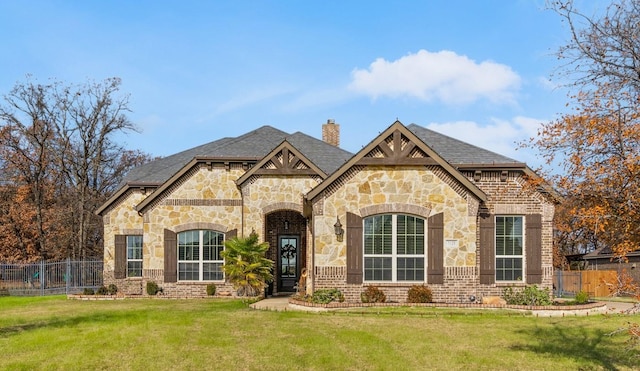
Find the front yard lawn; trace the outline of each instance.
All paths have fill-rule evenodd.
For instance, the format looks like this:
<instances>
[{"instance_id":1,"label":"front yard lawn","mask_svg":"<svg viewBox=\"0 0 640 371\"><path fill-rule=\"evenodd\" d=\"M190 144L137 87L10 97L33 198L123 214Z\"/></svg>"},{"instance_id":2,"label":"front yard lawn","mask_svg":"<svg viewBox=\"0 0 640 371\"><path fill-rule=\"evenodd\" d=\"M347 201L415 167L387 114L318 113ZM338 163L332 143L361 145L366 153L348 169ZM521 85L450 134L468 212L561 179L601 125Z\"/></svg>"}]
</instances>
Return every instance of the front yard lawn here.
<instances>
[{"instance_id":1,"label":"front yard lawn","mask_svg":"<svg viewBox=\"0 0 640 371\"><path fill-rule=\"evenodd\" d=\"M640 323L640 316L601 315L584 317L546 318L491 311L456 311L428 308L406 310L314 313L306 312L268 312L252 310L243 301L227 299L194 299L190 300L138 299L107 301L77 301L58 296L30 298L0 297L0 369L99 369L166 370L170 369L261 370L388 370L453 370L457 369L522 370L635 369L640 363L639 350L629 351L625 342L629 339L625 334L607 335L631 321Z\"/></svg>"}]
</instances>

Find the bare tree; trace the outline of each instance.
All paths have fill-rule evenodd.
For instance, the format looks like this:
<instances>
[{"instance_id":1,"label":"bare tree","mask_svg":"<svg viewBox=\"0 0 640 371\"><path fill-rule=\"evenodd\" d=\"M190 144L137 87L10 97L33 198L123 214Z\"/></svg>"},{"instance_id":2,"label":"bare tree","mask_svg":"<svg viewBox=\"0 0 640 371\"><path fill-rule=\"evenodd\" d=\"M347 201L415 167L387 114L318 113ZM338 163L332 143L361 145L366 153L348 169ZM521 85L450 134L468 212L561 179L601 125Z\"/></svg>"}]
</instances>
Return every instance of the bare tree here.
<instances>
[{"instance_id":1,"label":"bare tree","mask_svg":"<svg viewBox=\"0 0 640 371\"><path fill-rule=\"evenodd\" d=\"M65 84L55 81L48 84L39 84L31 79L26 83L17 85L5 98L7 106L0 106L0 132L2 136L0 147L0 163L7 165L2 167L2 177L6 179L5 196L12 189L7 185L20 184L29 185L38 217L39 235L37 251L44 257L45 242L54 245L55 256L80 258L100 254L102 246L102 221L93 213L110 195L128 170L149 160L149 156L138 151L128 150L115 141L115 134L137 130L127 116L129 99L128 95L119 95L121 80L117 78L110 78L100 82L89 82L77 85ZM25 221L21 219L22 228L26 228ZM17 220L9 218L10 214L4 213L8 220ZM13 210L5 204L4 210Z\"/></svg>"}]
</instances>

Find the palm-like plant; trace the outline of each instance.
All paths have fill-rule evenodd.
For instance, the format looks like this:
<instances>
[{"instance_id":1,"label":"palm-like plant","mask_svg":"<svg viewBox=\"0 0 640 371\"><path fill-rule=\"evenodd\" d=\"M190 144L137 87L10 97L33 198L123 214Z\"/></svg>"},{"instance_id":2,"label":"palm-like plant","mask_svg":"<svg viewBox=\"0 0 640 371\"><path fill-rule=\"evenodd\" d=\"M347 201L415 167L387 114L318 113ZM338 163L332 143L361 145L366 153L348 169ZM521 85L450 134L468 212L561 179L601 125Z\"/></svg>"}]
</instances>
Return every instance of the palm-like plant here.
<instances>
[{"instance_id":1,"label":"palm-like plant","mask_svg":"<svg viewBox=\"0 0 640 371\"><path fill-rule=\"evenodd\" d=\"M272 270L274 263L272 260L266 258L265 255L269 247L267 242L259 243L257 233L251 233L250 237L242 238L233 238L224 242L225 250L221 253L226 262L222 267L227 277L237 291L238 295L243 296L256 296L263 290L267 282L272 282L273 278Z\"/></svg>"}]
</instances>

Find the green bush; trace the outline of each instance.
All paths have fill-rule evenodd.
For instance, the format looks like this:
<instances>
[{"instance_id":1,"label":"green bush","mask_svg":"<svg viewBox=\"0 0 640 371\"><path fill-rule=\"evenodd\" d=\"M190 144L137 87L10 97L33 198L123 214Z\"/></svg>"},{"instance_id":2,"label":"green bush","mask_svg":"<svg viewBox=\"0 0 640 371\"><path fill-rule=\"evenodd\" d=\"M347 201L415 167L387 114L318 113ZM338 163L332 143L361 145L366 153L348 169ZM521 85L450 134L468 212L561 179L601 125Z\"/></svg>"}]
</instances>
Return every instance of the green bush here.
<instances>
[{"instance_id":1,"label":"green bush","mask_svg":"<svg viewBox=\"0 0 640 371\"><path fill-rule=\"evenodd\" d=\"M84 295L94 295L94 290L91 288L85 288L84 287L82 295L83 294Z\"/></svg>"},{"instance_id":2,"label":"green bush","mask_svg":"<svg viewBox=\"0 0 640 371\"><path fill-rule=\"evenodd\" d=\"M374 286L368 286L366 290L361 293L361 301L364 303L384 303L386 300L386 295L378 287Z\"/></svg>"},{"instance_id":3,"label":"green bush","mask_svg":"<svg viewBox=\"0 0 640 371\"><path fill-rule=\"evenodd\" d=\"M216 292L216 285L212 283L211 283L206 286L206 292L208 296L214 296Z\"/></svg>"},{"instance_id":4,"label":"green bush","mask_svg":"<svg viewBox=\"0 0 640 371\"><path fill-rule=\"evenodd\" d=\"M326 304L335 301L344 302L345 298L341 291L335 288L330 289L320 289L314 292L311 298L311 302L314 303Z\"/></svg>"},{"instance_id":5,"label":"green bush","mask_svg":"<svg viewBox=\"0 0 640 371\"><path fill-rule=\"evenodd\" d=\"M508 287L503 290L503 297L508 305L516 305L539 306L551 305L553 304L548 287L546 289L539 289L537 285L527 286L521 290L514 290L513 287Z\"/></svg>"},{"instance_id":6,"label":"green bush","mask_svg":"<svg viewBox=\"0 0 640 371\"><path fill-rule=\"evenodd\" d=\"M148 281L146 285L146 291L148 295L156 295L160 290L160 289L156 282L154 281Z\"/></svg>"},{"instance_id":7,"label":"green bush","mask_svg":"<svg viewBox=\"0 0 640 371\"><path fill-rule=\"evenodd\" d=\"M577 293L574 300L572 301L576 304L585 304L589 302L589 293L583 290L581 290L581 291Z\"/></svg>"},{"instance_id":8,"label":"green bush","mask_svg":"<svg viewBox=\"0 0 640 371\"><path fill-rule=\"evenodd\" d=\"M108 295L109 293L108 288L104 286L100 286L96 292L97 295Z\"/></svg>"},{"instance_id":9,"label":"green bush","mask_svg":"<svg viewBox=\"0 0 640 371\"><path fill-rule=\"evenodd\" d=\"M114 284L110 284L107 288L109 296L110 295L115 295L117 293L118 289L116 285Z\"/></svg>"},{"instance_id":10,"label":"green bush","mask_svg":"<svg viewBox=\"0 0 640 371\"><path fill-rule=\"evenodd\" d=\"M414 285L408 290L407 303L428 303L432 302L432 290L428 287L424 285Z\"/></svg>"}]
</instances>

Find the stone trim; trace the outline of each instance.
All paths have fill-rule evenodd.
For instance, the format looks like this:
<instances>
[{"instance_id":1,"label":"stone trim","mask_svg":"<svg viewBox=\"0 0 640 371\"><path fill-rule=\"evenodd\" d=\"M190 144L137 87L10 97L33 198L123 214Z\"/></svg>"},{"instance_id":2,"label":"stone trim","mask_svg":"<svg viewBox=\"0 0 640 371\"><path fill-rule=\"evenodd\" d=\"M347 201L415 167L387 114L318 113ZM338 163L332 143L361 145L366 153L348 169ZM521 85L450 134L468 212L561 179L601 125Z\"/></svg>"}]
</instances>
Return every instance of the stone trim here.
<instances>
[{"instance_id":1,"label":"stone trim","mask_svg":"<svg viewBox=\"0 0 640 371\"><path fill-rule=\"evenodd\" d=\"M476 198L472 197L468 197L467 200L468 216L477 216L478 214L480 203Z\"/></svg>"},{"instance_id":2,"label":"stone trim","mask_svg":"<svg viewBox=\"0 0 640 371\"><path fill-rule=\"evenodd\" d=\"M303 207L301 203L300 204L289 202L280 202L268 205L262 209L262 215L266 215L273 212L284 210L293 210L302 213L303 211Z\"/></svg>"},{"instance_id":3,"label":"stone trim","mask_svg":"<svg viewBox=\"0 0 640 371\"><path fill-rule=\"evenodd\" d=\"M325 194L323 193L317 198L315 203L313 203L312 208L313 216L320 216L324 215L324 204L326 200Z\"/></svg>"},{"instance_id":4,"label":"stone trim","mask_svg":"<svg viewBox=\"0 0 640 371\"><path fill-rule=\"evenodd\" d=\"M445 267L445 276L447 280L455 281L462 279L474 279L478 278L478 272L477 267L473 266L469 267Z\"/></svg>"},{"instance_id":5,"label":"stone trim","mask_svg":"<svg viewBox=\"0 0 640 371\"><path fill-rule=\"evenodd\" d=\"M524 204L500 204L498 203L493 205L494 209L494 214L499 215L513 215L511 214L524 215L529 214L528 209L528 205Z\"/></svg>"},{"instance_id":6,"label":"stone trim","mask_svg":"<svg viewBox=\"0 0 640 371\"><path fill-rule=\"evenodd\" d=\"M141 228L139 229L123 229L121 234L126 235L143 235L143 229Z\"/></svg>"},{"instance_id":7,"label":"stone trim","mask_svg":"<svg viewBox=\"0 0 640 371\"><path fill-rule=\"evenodd\" d=\"M166 199L158 205L169 206L242 206L242 200L238 199Z\"/></svg>"},{"instance_id":8,"label":"stone trim","mask_svg":"<svg viewBox=\"0 0 640 371\"><path fill-rule=\"evenodd\" d=\"M424 218L428 218L431 212L431 205L428 207L410 204L392 203L383 204L367 206L360 209L360 216L364 218L373 215L388 213L403 213L415 215L420 216Z\"/></svg>"},{"instance_id":9,"label":"stone trim","mask_svg":"<svg viewBox=\"0 0 640 371\"><path fill-rule=\"evenodd\" d=\"M154 280L158 280L159 282L163 282L164 278L164 269L143 269L143 278Z\"/></svg>"},{"instance_id":10,"label":"stone trim","mask_svg":"<svg viewBox=\"0 0 640 371\"><path fill-rule=\"evenodd\" d=\"M318 279L346 279L346 266L315 266L315 277Z\"/></svg>"},{"instance_id":11,"label":"stone trim","mask_svg":"<svg viewBox=\"0 0 640 371\"><path fill-rule=\"evenodd\" d=\"M201 222L191 222L193 223L188 223L176 226L173 228L173 232L178 233L190 230L213 230L221 232L227 232L228 228L220 224L215 223Z\"/></svg>"}]
</instances>

